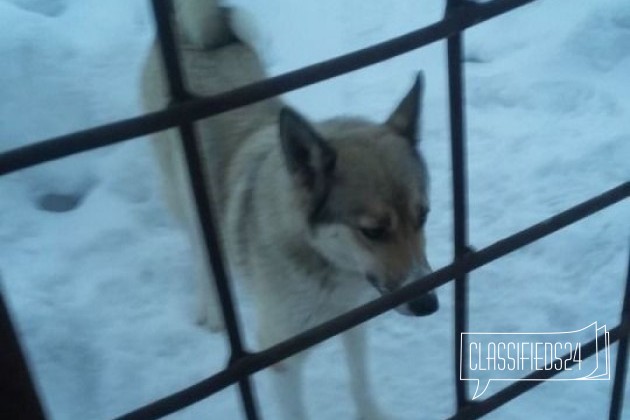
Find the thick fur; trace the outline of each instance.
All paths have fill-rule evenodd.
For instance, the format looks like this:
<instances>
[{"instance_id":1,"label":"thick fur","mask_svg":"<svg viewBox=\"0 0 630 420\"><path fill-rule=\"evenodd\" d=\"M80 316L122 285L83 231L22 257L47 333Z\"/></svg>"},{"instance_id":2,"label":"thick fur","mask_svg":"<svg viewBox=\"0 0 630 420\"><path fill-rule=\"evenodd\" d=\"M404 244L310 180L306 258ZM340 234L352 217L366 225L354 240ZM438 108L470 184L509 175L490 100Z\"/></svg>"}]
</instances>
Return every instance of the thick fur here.
<instances>
[{"instance_id":1,"label":"thick fur","mask_svg":"<svg viewBox=\"0 0 630 420\"><path fill-rule=\"evenodd\" d=\"M384 294L430 272L424 249L423 225L429 208L428 174L422 157L417 150L418 119L423 85L420 77L386 123L379 124L357 118L342 117L314 124L275 98L198 122L196 127L221 231L221 237L231 271L246 280L254 298L258 319L258 339L262 349L344 312L369 298L375 289ZM218 8L214 0L177 0L175 10L181 38L180 48L188 84L195 94L211 95L262 79L266 76L258 58L249 45L246 28L239 29L239 22L247 22L247 16ZM165 195L172 209L187 229L197 253L200 303L198 321L220 330L221 322L200 237L182 152L175 129L154 136L155 152L163 174ZM371 395L365 364L363 329L356 328L342 335L348 355L352 391L361 419L383 418ZM273 369L281 408L286 419L304 419L307 414L302 400L300 367L303 355L297 355ZM158 50L154 46L147 61L143 81L143 95L147 111L162 109L169 101ZM433 293L399 310L427 314L437 309L437 299Z\"/></svg>"}]
</instances>

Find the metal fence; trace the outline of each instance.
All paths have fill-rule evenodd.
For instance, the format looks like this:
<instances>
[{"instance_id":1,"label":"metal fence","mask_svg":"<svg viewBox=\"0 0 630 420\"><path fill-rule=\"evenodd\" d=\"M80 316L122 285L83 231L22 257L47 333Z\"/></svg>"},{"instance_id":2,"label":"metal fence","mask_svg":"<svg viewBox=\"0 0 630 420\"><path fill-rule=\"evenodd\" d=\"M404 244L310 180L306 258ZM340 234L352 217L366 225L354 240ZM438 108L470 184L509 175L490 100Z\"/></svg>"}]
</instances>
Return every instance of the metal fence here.
<instances>
[{"instance_id":1,"label":"metal fence","mask_svg":"<svg viewBox=\"0 0 630 420\"><path fill-rule=\"evenodd\" d=\"M465 126L464 121L464 89L462 73L462 37L466 29L535 0L493 0L481 3L462 0L447 0L445 16L441 21L399 37L358 51L211 97L195 97L186 90L170 20L170 0L152 0L172 101L168 109L43 141L0 154L0 176L41 163L174 127L179 128L191 179L197 209L220 300L231 349L230 360L224 369L204 380L174 394L153 402L124 415L119 419L146 419L163 417L197 402L231 385L238 384L246 419L259 419L255 396L250 381L251 375L450 281L454 280L454 363L458 364L466 347L461 334L467 330L468 297L467 292L467 274L473 270L627 198L630 194L629 181L475 252L468 244L467 225ZM202 165L193 127L194 121L247 105L392 58L443 39L447 39L454 216L454 261L423 278L265 350L251 353L244 348L229 281L225 269L207 192L209 188L202 174ZM44 418L44 411L36 393L3 300L0 295L0 341L3 351L0 364L4 377L0 382L0 395L3 401L2 413L10 418ZM610 330L610 343L619 342L609 414L609 419L621 419L630 329L630 258L620 324ZM452 419L479 418L540 384L540 381L518 381L480 402L469 400L465 381L460 380L459 369L454 369L457 404ZM590 357L604 347L605 337L601 335L582 347L582 358ZM523 379L546 379L556 375L559 370L538 370Z\"/></svg>"}]
</instances>

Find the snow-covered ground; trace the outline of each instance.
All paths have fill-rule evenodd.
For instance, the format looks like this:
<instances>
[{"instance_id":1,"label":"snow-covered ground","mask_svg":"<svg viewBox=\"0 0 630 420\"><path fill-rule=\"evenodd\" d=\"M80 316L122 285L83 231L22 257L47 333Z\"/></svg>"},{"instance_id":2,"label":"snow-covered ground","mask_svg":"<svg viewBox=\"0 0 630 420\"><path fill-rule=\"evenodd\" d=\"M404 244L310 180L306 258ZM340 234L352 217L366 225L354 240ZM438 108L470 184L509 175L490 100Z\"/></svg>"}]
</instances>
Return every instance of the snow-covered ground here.
<instances>
[{"instance_id":1,"label":"snow-covered ground","mask_svg":"<svg viewBox=\"0 0 630 420\"><path fill-rule=\"evenodd\" d=\"M225 363L226 340L193 324L194 289L188 244L162 205L146 140L142 139L15 173L0 179L0 267L3 291L10 304L49 413L56 419L108 419L202 379ZM478 248L484 246L630 178L630 3L622 0L543 0L468 31L466 38L471 243ZM0 150L138 114L138 72L151 38L151 21L145 1L113 0L0 0ZM471 274L470 330L522 332L575 330L596 321L611 327L618 322L628 249L630 203L623 202ZM428 83L422 144L432 173L432 212L428 223L429 257L434 268L449 263L452 256L450 178L444 42L286 96L290 102L315 119L348 112L382 119L407 88L415 71L425 69ZM262 2L236 2L253 12L264 36L259 45L273 75L374 43L438 20L444 7L442 0L304 1L277 0ZM440 288L441 310L433 317L414 319L387 314L370 322L370 367L381 404L396 419L437 419L449 416L454 406L452 371L452 286ZM611 382L548 382L491 414L488 418L592 419L606 416ZM329 340L312 352L307 371L307 402L313 419L353 418L339 340ZM233 419L239 416L237 393L232 388L171 417ZM276 408L265 372L254 376L265 418L275 418ZM66 194L79 200L75 209L65 212L47 212L49 194ZM253 324L247 295L238 290L246 325ZM626 387L626 419L630 414L630 385Z\"/></svg>"}]
</instances>

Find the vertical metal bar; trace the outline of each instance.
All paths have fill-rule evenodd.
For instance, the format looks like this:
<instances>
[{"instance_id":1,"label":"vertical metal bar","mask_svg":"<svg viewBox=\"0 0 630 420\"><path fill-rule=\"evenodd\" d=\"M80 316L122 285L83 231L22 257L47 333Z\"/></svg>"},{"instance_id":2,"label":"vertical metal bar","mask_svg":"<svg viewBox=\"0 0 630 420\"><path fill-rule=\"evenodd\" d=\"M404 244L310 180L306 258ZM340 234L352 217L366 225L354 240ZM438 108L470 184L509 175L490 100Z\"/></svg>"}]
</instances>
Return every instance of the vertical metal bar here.
<instances>
[{"instance_id":1,"label":"vertical metal bar","mask_svg":"<svg viewBox=\"0 0 630 420\"><path fill-rule=\"evenodd\" d=\"M624 295L620 326L621 334L619 341L616 361L616 365L614 379L609 416L609 420L620 420L623 408L624 388L627 374L628 352L628 346L630 331L630 249L629 247L628 269Z\"/></svg>"},{"instance_id":2,"label":"vertical metal bar","mask_svg":"<svg viewBox=\"0 0 630 420\"><path fill-rule=\"evenodd\" d=\"M462 69L462 33L448 37L447 42L449 96L452 173L454 232L454 260L459 260L468 252L467 223L467 195L464 120L464 91ZM468 309L467 282L467 275L455 277L454 292L454 335L455 347L454 358L455 366L459 366L461 358L466 356L466 345L461 333L467 331L467 313ZM457 410L462 409L467 403L466 382L459 379L461 374L464 379L467 372L455 368L455 382L457 401ZM448 15L453 13L465 4L463 0L447 0L446 13Z\"/></svg>"},{"instance_id":3,"label":"vertical metal bar","mask_svg":"<svg viewBox=\"0 0 630 420\"><path fill-rule=\"evenodd\" d=\"M209 197L212 195L210 186L205 179L202 160L194 129L192 124L183 124L179 129L184 150L200 226L202 230L204 241L213 272L217 292L220 302L231 350L230 364L246 354L240 332L239 323L234 306L233 296L223 262L221 246L218 237ZM191 98L184 85L184 80L175 40L175 35L170 21L171 17L172 5L170 0L152 0L161 52L168 79L170 92L173 102L181 102ZM255 398L249 376L239 379L239 388L245 413L247 419L254 420L258 418Z\"/></svg>"},{"instance_id":4,"label":"vertical metal bar","mask_svg":"<svg viewBox=\"0 0 630 420\"><path fill-rule=\"evenodd\" d=\"M21 348L7 308L1 292L0 293L0 370L2 376L0 383L0 417L8 419L45 419L44 412L39 399L23 353Z\"/></svg>"},{"instance_id":5,"label":"vertical metal bar","mask_svg":"<svg viewBox=\"0 0 630 420\"><path fill-rule=\"evenodd\" d=\"M222 259L216 228L210 209L210 203L205 188L204 175L202 169L202 164L192 125L187 124L180 127L180 132L184 146L186 158L190 172L190 176L201 224L213 271L217 291L222 308L226 328L231 348L230 364L246 355L242 341L239 324L234 307L232 293ZM255 397L249 377L239 379L239 389L247 420L258 420Z\"/></svg>"}]
</instances>

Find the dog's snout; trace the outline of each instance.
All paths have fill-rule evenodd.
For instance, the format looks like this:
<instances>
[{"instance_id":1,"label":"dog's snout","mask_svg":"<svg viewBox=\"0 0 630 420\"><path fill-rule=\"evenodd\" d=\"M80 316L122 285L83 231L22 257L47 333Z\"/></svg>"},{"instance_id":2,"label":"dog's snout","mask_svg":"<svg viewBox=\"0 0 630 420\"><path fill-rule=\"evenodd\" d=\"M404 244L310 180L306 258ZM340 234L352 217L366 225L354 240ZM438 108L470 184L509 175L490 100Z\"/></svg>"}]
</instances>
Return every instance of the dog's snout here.
<instances>
[{"instance_id":1,"label":"dog's snout","mask_svg":"<svg viewBox=\"0 0 630 420\"><path fill-rule=\"evenodd\" d=\"M436 312L439 308L439 302L436 291L430 291L411 301L407 303L407 306L411 315L418 316L427 316L432 314Z\"/></svg>"},{"instance_id":2,"label":"dog's snout","mask_svg":"<svg viewBox=\"0 0 630 420\"><path fill-rule=\"evenodd\" d=\"M436 312L439 308L439 302L437 294L434 290L432 290L407 303L406 305L409 315L418 316L427 316ZM422 265L418 273L418 280L432 273L432 271L427 261Z\"/></svg>"},{"instance_id":3,"label":"dog's snout","mask_svg":"<svg viewBox=\"0 0 630 420\"><path fill-rule=\"evenodd\" d=\"M412 316L427 316L436 312L439 308L439 300L436 292L432 290L408 302L397 307L395 310L402 314ZM394 290L384 286L379 282L376 276L370 275L366 276L370 284L382 294L387 294ZM425 275L430 273L430 271L427 273Z\"/></svg>"},{"instance_id":4,"label":"dog's snout","mask_svg":"<svg viewBox=\"0 0 630 420\"><path fill-rule=\"evenodd\" d=\"M439 308L439 300L436 292L432 290L404 304L397 307L397 311L404 315L415 316L427 316L436 312ZM432 273L430 266L426 262L418 268L416 272L413 280L418 280Z\"/></svg>"}]
</instances>

